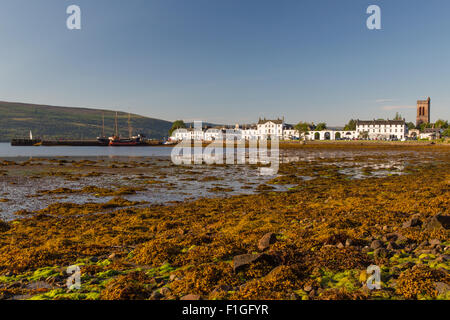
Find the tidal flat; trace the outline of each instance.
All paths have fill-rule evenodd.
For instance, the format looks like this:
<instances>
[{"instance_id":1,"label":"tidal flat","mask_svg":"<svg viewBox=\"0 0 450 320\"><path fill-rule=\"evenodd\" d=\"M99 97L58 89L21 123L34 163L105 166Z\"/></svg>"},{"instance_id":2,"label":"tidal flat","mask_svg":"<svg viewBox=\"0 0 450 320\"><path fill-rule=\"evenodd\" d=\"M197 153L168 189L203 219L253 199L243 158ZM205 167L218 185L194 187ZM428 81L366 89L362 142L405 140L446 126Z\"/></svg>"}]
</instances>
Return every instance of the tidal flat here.
<instances>
[{"instance_id":1,"label":"tidal flat","mask_svg":"<svg viewBox=\"0 0 450 320\"><path fill-rule=\"evenodd\" d=\"M411 146L323 144L301 145L291 144L282 148L280 168L277 176L260 176L256 165L226 165L174 166L168 157L70 157L10 158L0 159L0 299L7 299L231 299L338 299L449 299L450 207L450 147L442 145ZM368 276L366 269L371 265L379 266L381 273L381 289L369 290L366 284ZM77 264L81 271L81 289L68 289L66 269Z\"/></svg>"}]
</instances>

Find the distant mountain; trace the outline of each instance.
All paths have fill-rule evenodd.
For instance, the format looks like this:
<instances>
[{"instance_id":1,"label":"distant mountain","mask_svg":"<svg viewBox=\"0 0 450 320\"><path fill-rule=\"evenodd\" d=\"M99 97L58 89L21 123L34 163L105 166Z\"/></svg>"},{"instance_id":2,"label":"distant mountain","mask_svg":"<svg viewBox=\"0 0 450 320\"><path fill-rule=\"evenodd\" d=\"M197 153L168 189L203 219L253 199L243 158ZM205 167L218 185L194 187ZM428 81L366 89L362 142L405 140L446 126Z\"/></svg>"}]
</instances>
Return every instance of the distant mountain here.
<instances>
[{"instance_id":1,"label":"distant mountain","mask_svg":"<svg viewBox=\"0 0 450 320\"><path fill-rule=\"evenodd\" d=\"M102 134L102 114L104 114L105 120L105 134L110 137L114 132L115 111L85 108L62 107L45 105L40 105L0 101L0 141L9 141L13 138L28 138L30 129L34 138L51 139L94 139ZM160 139L167 136L172 123L168 121L150 118L134 114L131 114L131 124L133 131L133 135L140 133L149 138ZM118 112L118 123L120 135L128 137L128 113L122 112Z\"/></svg>"}]
</instances>

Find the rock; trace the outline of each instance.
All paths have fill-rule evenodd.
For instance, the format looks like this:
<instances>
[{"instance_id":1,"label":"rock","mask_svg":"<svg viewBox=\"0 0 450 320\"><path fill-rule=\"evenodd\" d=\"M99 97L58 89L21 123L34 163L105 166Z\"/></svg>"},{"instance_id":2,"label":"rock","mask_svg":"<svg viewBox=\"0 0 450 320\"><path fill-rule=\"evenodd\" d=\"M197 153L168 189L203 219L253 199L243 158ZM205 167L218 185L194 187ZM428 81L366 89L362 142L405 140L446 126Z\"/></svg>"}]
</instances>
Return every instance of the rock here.
<instances>
[{"instance_id":1,"label":"rock","mask_svg":"<svg viewBox=\"0 0 450 320\"><path fill-rule=\"evenodd\" d=\"M268 233L267 233L259 240L258 244L258 248L260 251L264 251L270 247L270 245L276 242L276 237L274 233L270 232Z\"/></svg>"},{"instance_id":2,"label":"rock","mask_svg":"<svg viewBox=\"0 0 450 320\"><path fill-rule=\"evenodd\" d=\"M167 287L162 287L159 291L160 294L164 296L168 296L171 292L171 290Z\"/></svg>"},{"instance_id":3,"label":"rock","mask_svg":"<svg viewBox=\"0 0 450 320\"><path fill-rule=\"evenodd\" d=\"M426 229L429 230L440 229L442 228L447 230L450 229L450 216L446 216L439 214L437 214L428 220L426 224Z\"/></svg>"},{"instance_id":4,"label":"rock","mask_svg":"<svg viewBox=\"0 0 450 320\"><path fill-rule=\"evenodd\" d=\"M313 290L313 287L310 285L305 285L303 289L304 291L308 293L309 292Z\"/></svg>"},{"instance_id":5,"label":"rock","mask_svg":"<svg viewBox=\"0 0 450 320\"><path fill-rule=\"evenodd\" d=\"M184 296L179 300L201 300L201 299L200 295L190 294Z\"/></svg>"},{"instance_id":6,"label":"rock","mask_svg":"<svg viewBox=\"0 0 450 320\"><path fill-rule=\"evenodd\" d=\"M348 238L347 240L346 238L345 246L348 247L352 246L353 245L353 241L352 240Z\"/></svg>"},{"instance_id":7,"label":"rock","mask_svg":"<svg viewBox=\"0 0 450 320\"><path fill-rule=\"evenodd\" d=\"M404 239L404 238L401 234L394 232L393 233L389 233L384 235L382 238L383 241L387 242L394 241L394 242L400 239Z\"/></svg>"},{"instance_id":8,"label":"rock","mask_svg":"<svg viewBox=\"0 0 450 320\"><path fill-rule=\"evenodd\" d=\"M441 241L437 239L432 239L432 241L431 239L429 243L430 245L430 246L434 247L440 245L441 243Z\"/></svg>"},{"instance_id":9,"label":"rock","mask_svg":"<svg viewBox=\"0 0 450 320\"><path fill-rule=\"evenodd\" d=\"M382 241L378 240L373 240L370 246L370 248L374 250L380 248L382 248L384 244L383 243Z\"/></svg>"},{"instance_id":10,"label":"rock","mask_svg":"<svg viewBox=\"0 0 450 320\"><path fill-rule=\"evenodd\" d=\"M444 294L450 290L450 285L446 284L448 283L440 282L435 282L435 288L438 292L439 295Z\"/></svg>"},{"instance_id":11,"label":"rock","mask_svg":"<svg viewBox=\"0 0 450 320\"><path fill-rule=\"evenodd\" d=\"M374 257L377 259L381 259L388 258L389 256L389 251L387 249L383 248L377 248L374 252Z\"/></svg>"},{"instance_id":12,"label":"rock","mask_svg":"<svg viewBox=\"0 0 450 320\"><path fill-rule=\"evenodd\" d=\"M99 261L100 260L96 257L92 257L88 259L90 260L88 261L95 263Z\"/></svg>"},{"instance_id":13,"label":"rock","mask_svg":"<svg viewBox=\"0 0 450 320\"><path fill-rule=\"evenodd\" d=\"M364 253L367 253L371 251L372 250L368 247L370 246L365 246L360 250Z\"/></svg>"},{"instance_id":14,"label":"rock","mask_svg":"<svg viewBox=\"0 0 450 320\"><path fill-rule=\"evenodd\" d=\"M164 297L159 291L160 290L157 290L153 291L150 298L153 299L158 300Z\"/></svg>"},{"instance_id":15,"label":"rock","mask_svg":"<svg viewBox=\"0 0 450 320\"><path fill-rule=\"evenodd\" d=\"M170 281L174 281L176 279L176 275L174 274L170 274L169 279Z\"/></svg>"},{"instance_id":16,"label":"rock","mask_svg":"<svg viewBox=\"0 0 450 320\"><path fill-rule=\"evenodd\" d=\"M403 222L402 228L408 228L412 227L421 226L422 224L421 220L418 218L413 218L408 221L404 223Z\"/></svg>"},{"instance_id":17,"label":"rock","mask_svg":"<svg viewBox=\"0 0 450 320\"><path fill-rule=\"evenodd\" d=\"M337 244L337 248L341 249L344 248L344 244L343 246L342 242L340 242Z\"/></svg>"},{"instance_id":18,"label":"rock","mask_svg":"<svg viewBox=\"0 0 450 320\"><path fill-rule=\"evenodd\" d=\"M259 254L246 254L235 256L233 259L233 265L234 271L238 272L240 270L255 262L257 262L263 259L268 256L265 254L261 253Z\"/></svg>"},{"instance_id":19,"label":"rock","mask_svg":"<svg viewBox=\"0 0 450 320\"><path fill-rule=\"evenodd\" d=\"M108 256L108 260L112 260L116 258L116 253L113 253Z\"/></svg>"}]
</instances>

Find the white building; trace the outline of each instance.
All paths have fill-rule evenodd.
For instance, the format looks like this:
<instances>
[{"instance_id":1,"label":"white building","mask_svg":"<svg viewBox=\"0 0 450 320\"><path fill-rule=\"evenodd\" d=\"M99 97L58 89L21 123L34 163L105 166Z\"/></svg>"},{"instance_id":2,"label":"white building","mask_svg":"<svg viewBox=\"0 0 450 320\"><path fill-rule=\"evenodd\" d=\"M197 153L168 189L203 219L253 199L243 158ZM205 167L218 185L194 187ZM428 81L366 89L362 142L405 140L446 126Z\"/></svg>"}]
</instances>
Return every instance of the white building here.
<instances>
[{"instance_id":1,"label":"white building","mask_svg":"<svg viewBox=\"0 0 450 320\"><path fill-rule=\"evenodd\" d=\"M291 125L286 124L284 129L283 132L283 140L298 140L300 136L299 133L299 131L294 129L295 128Z\"/></svg>"},{"instance_id":2,"label":"white building","mask_svg":"<svg viewBox=\"0 0 450 320\"><path fill-rule=\"evenodd\" d=\"M225 139L225 137L239 140L241 139L249 141L252 140L266 139L270 136L276 136L280 140L298 140L300 136L299 132L291 125L284 123L284 119L271 120L263 119L259 119L258 124L229 127L204 128L204 130L196 130L192 128L186 129L180 129L175 131L170 139L175 141L190 140L214 141L220 138ZM354 139L359 137L357 131L346 131L340 130L329 129L320 131L310 131L301 137L307 140L321 140Z\"/></svg>"},{"instance_id":3,"label":"white building","mask_svg":"<svg viewBox=\"0 0 450 320\"><path fill-rule=\"evenodd\" d=\"M356 132L359 138L367 138L373 140L389 140L396 139L400 140L404 139L408 131L405 120L381 120L363 121L357 120L356 125Z\"/></svg>"},{"instance_id":4,"label":"white building","mask_svg":"<svg viewBox=\"0 0 450 320\"><path fill-rule=\"evenodd\" d=\"M308 132L305 136L307 141L308 140L352 140L358 138L357 133L356 131L348 130L347 131L343 130L338 130L324 129L326 130L317 131L313 130Z\"/></svg>"},{"instance_id":5,"label":"white building","mask_svg":"<svg viewBox=\"0 0 450 320\"><path fill-rule=\"evenodd\" d=\"M243 139L248 140L258 140L258 138L259 138L257 125L244 125L242 129L242 131Z\"/></svg>"},{"instance_id":6,"label":"white building","mask_svg":"<svg viewBox=\"0 0 450 320\"><path fill-rule=\"evenodd\" d=\"M285 127L284 120L280 119L274 120L259 119L258 123L257 124L257 134L260 138L264 137L273 136L277 136L280 140L281 138L282 140L284 127Z\"/></svg>"}]
</instances>

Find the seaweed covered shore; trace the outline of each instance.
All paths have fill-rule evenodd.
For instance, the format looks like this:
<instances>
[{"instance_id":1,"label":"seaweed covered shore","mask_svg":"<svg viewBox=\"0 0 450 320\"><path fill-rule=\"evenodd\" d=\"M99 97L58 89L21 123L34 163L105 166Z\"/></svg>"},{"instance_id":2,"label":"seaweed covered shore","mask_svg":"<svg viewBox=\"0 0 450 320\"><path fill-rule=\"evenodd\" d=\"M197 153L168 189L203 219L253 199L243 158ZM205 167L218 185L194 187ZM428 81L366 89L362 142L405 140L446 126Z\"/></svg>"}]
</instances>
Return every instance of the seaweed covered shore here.
<instances>
[{"instance_id":1,"label":"seaweed covered shore","mask_svg":"<svg viewBox=\"0 0 450 320\"><path fill-rule=\"evenodd\" d=\"M86 192L114 197L107 202L80 204L56 201L43 209L20 214L22 218L9 221L0 221L0 299L250 299L449 299L450 273L450 150L445 147L410 147L407 153L389 153L389 161L402 164L400 169L385 166L386 154L344 156L347 151L364 147L352 146L342 150L342 158L308 160L294 158L281 164L278 176L259 185L252 194L220 196L168 204L152 204L125 198L141 188L123 190L110 188L82 190L64 189L46 190L47 194L56 195ZM381 271L381 290L368 290L366 283L368 276L366 269L371 265L377 265ZM81 271L81 289L67 289L67 266L78 265ZM9 166L18 164L5 161L0 169L7 176ZM313 146L314 153L331 146ZM73 163L61 165L79 165L80 171L85 164ZM150 189L159 183L146 183ZM357 170L358 178L348 174ZM275 189L280 185L289 186L282 190ZM382 149L389 152L391 147L387 146Z\"/></svg>"}]
</instances>

